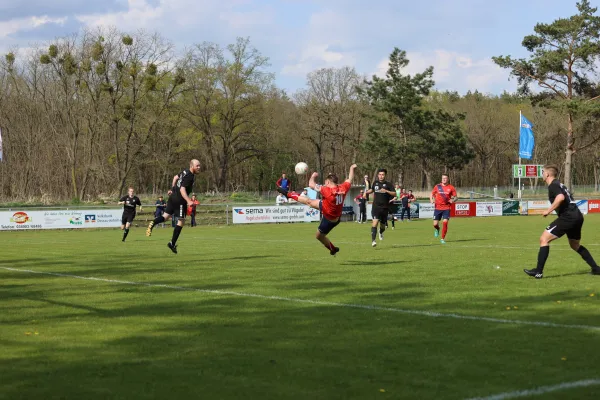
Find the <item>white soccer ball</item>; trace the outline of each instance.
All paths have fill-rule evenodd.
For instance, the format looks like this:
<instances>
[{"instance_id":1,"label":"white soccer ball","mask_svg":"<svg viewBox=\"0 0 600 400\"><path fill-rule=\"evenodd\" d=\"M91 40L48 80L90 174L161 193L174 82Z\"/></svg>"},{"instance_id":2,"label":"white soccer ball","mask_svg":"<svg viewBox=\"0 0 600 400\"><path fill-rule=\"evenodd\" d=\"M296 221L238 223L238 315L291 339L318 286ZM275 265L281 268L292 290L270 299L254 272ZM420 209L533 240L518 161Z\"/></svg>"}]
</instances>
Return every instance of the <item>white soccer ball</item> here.
<instances>
[{"instance_id":1,"label":"white soccer ball","mask_svg":"<svg viewBox=\"0 0 600 400\"><path fill-rule=\"evenodd\" d=\"M300 162L296 164L295 169L296 174L301 175L307 174L309 166L304 162Z\"/></svg>"}]
</instances>

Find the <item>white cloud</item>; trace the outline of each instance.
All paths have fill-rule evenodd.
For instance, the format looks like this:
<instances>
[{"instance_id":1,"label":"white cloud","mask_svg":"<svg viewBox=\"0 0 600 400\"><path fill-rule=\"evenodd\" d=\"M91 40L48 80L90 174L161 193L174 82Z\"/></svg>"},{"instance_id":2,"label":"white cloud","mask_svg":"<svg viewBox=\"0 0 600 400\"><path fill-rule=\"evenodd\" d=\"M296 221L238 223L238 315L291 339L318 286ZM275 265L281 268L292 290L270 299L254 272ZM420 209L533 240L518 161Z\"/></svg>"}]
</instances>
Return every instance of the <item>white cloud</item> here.
<instances>
[{"instance_id":1,"label":"white cloud","mask_svg":"<svg viewBox=\"0 0 600 400\"><path fill-rule=\"evenodd\" d=\"M330 50L328 44L308 44L302 51L300 55L292 54L290 57L291 63L284 65L281 72L285 75L294 76L299 76L304 77L310 72L319 68L333 67L354 66L356 61L354 55Z\"/></svg>"},{"instance_id":2,"label":"white cloud","mask_svg":"<svg viewBox=\"0 0 600 400\"><path fill-rule=\"evenodd\" d=\"M469 90L477 90L481 92L495 91L500 86L507 86L508 72L499 67L489 58L474 59L467 55L456 52L438 49L430 52L407 52L407 57L411 63L404 69L405 73L413 75L422 72L429 66L434 66L434 78L437 88L443 90L453 90L463 93ZM376 66L375 75L383 77L388 69L388 59L384 59Z\"/></svg>"},{"instance_id":3,"label":"white cloud","mask_svg":"<svg viewBox=\"0 0 600 400\"><path fill-rule=\"evenodd\" d=\"M320 68L332 67L355 66L357 61L357 54L352 51L344 50L345 45L350 43L348 36L343 33L347 31L347 25L349 21L344 19L340 14L328 10L313 14L310 18L306 31L307 34L305 38L296 42L299 51L289 55L287 63L282 68L281 73L288 76L303 77L310 72Z\"/></svg>"},{"instance_id":4,"label":"white cloud","mask_svg":"<svg viewBox=\"0 0 600 400\"><path fill-rule=\"evenodd\" d=\"M67 21L67 17L57 18L52 18L45 16L34 16L9 20L0 22L0 39L22 31L28 31L50 23L62 25Z\"/></svg>"}]
</instances>

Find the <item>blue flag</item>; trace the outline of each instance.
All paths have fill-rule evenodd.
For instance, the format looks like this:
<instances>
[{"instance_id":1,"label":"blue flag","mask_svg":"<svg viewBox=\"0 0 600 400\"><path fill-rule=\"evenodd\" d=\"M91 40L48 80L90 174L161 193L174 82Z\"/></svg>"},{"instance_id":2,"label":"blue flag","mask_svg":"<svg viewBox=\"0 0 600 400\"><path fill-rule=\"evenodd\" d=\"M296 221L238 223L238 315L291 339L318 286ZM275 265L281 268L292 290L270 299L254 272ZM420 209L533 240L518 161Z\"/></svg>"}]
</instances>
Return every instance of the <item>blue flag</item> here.
<instances>
[{"instance_id":1,"label":"blue flag","mask_svg":"<svg viewBox=\"0 0 600 400\"><path fill-rule=\"evenodd\" d=\"M520 128L519 158L531 159L534 147L534 137L532 129L533 125L525 116L521 115Z\"/></svg>"}]
</instances>

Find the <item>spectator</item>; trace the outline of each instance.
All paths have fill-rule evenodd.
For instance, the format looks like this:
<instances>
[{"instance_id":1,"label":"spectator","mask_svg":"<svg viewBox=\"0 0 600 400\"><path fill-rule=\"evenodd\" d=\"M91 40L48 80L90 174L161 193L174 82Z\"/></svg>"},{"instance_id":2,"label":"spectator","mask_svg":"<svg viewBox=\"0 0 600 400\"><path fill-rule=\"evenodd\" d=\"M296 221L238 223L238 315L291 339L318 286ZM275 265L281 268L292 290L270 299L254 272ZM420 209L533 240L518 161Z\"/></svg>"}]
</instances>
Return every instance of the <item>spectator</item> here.
<instances>
[{"instance_id":1,"label":"spectator","mask_svg":"<svg viewBox=\"0 0 600 400\"><path fill-rule=\"evenodd\" d=\"M287 178L286 173L282 173L282 177L277 181L276 185L281 188L287 191L290 191L290 187L291 187L290 183L291 183L289 179Z\"/></svg>"},{"instance_id":2,"label":"spectator","mask_svg":"<svg viewBox=\"0 0 600 400\"><path fill-rule=\"evenodd\" d=\"M164 200L163 196L159 196L155 203L156 208L155 211L154 217L156 218L160 216L162 216L165 211L166 203ZM164 228L164 223L159 224Z\"/></svg>"},{"instance_id":3,"label":"spectator","mask_svg":"<svg viewBox=\"0 0 600 400\"><path fill-rule=\"evenodd\" d=\"M301 197L304 196L304 197L308 197L308 193L306 189L305 188L299 196Z\"/></svg>"},{"instance_id":4,"label":"spectator","mask_svg":"<svg viewBox=\"0 0 600 400\"><path fill-rule=\"evenodd\" d=\"M287 198L283 194L279 194L276 199L276 205L279 206L283 204L288 202Z\"/></svg>"},{"instance_id":5,"label":"spectator","mask_svg":"<svg viewBox=\"0 0 600 400\"><path fill-rule=\"evenodd\" d=\"M364 190L360 190L359 195L355 197L354 202L359 205L359 214L357 219L357 223L362 223L366 222L366 204L367 200L365 196L364 195Z\"/></svg>"},{"instance_id":6,"label":"spectator","mask_svg":"<svg viewBox=\"0 0 600 400\"><path fill-rule=\"evenodd\" d=\"M188 213L191 217L191 227L193 227L197 226L196 221L196 211L197 205L199 205L200 204L195 194L193 194L191 198L192 202L192 205L188 206Z\"/></svg>"}]
</instances>

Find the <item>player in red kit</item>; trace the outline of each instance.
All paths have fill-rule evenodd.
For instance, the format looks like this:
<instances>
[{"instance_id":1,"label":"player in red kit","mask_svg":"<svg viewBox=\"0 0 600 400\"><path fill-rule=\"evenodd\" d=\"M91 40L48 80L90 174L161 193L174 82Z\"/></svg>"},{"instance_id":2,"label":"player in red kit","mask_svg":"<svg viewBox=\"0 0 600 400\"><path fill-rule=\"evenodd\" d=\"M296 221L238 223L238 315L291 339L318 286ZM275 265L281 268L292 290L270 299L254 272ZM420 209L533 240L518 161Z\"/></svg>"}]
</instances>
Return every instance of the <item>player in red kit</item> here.
<instances>
[{"instance_id":1,"label":"player in red kit","mask_svg":"<svg viewBox=\"0 0 600 400\"><path fill-rule=\"evenodd\" d=\"M309 187L316 191L321 193L322 200L310 199L295 192L289 192L281 187L277 190L288 197L295 200L312 208L322 211L322 218L315 237L329 250L331 255L335 255L340 249L334 246L327 236L331 230L339 224L342 213L344 200L350 188L354 175L354 170L358 167L354 163L350 168L347 178L343 184L338 184L338 177L334 174L329 174L325 180L324 185L320 185L315 181L318 176L317 171L310 176Z\"/></svg>"},{"instance_id":2,"label":"player in red kit","mask_svg":"<svg viewBox=\"0 0 600 400\"><path fill-rule=\"evenodd\" d=\"M435 238L439 236L439 221L442 220L443 225L441 239L441 243L445 245L445 239L448 229L448 224L450 217L451 204L457 199L457 193L454 187L449 184L449 175L443 174L441 179L441 183L435 186L432 191L430 197L430 201L435 204L433 225L435 229L434 234Z\"/></svg>"}]
</instances>

